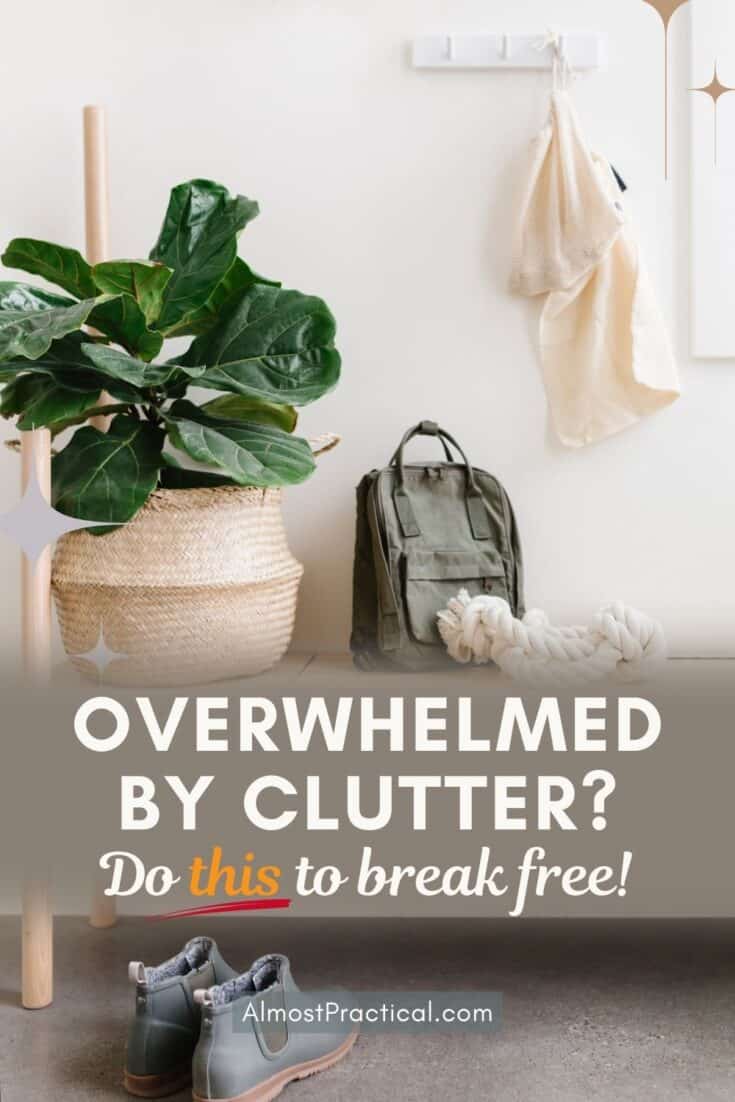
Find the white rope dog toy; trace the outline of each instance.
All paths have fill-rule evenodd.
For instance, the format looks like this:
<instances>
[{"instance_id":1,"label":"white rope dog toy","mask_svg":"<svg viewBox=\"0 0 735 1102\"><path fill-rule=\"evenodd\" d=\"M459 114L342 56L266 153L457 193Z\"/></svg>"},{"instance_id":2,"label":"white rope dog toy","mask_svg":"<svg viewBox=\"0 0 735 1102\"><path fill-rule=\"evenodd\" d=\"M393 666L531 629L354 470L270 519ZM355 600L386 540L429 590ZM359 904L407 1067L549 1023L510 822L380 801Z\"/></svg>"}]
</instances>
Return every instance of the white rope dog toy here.
<instances>
[{"instance_id":1,"label":"white rope dog toy","mask_svg":"<svg viewBox=\"0 0 735 1102\"><path fill-rule=\"evenodd\" d=\"M614 677L627 681L642 680L652 675L666 658L666 644L662 626L639 611L617 601L600 609L588 627L553 627L542 610L530 610L521 621L513 616L507 602L501 598L489 596L470 597L464 589L438 616L438 629L451 657L462 663L485 663L493 661L512 679L532 684L552 683L556 685Z\"/></svg>"}]
</instances>

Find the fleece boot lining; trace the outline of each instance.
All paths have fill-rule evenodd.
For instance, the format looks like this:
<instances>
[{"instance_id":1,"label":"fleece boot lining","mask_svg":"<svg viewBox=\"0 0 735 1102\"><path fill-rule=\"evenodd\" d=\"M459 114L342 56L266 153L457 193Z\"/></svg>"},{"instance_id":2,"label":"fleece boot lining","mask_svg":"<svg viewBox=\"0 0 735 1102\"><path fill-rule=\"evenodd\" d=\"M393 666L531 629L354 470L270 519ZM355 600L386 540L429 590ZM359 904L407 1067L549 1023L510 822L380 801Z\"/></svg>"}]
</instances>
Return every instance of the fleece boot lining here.
<instances>
[{"instance_id":1,"label":"fleece boot lining","mask_svg":"<svg viewBox=\"0 0 735 1102\"><path fill-rule=\"evenodd\" d=\"M213 1005L220 1006L234 1002L243 995L263 992L279 981L283 958L277 955L267 955L258 959L247 972L228 981L224 984L210 989L210 995Z\"/></svg>"},{"instance_id":2,"label":"fleece boot lining","mask_svg":"<svg viewBox=\"0 0 735 1102\"><path fill-rule=\"evenodd\" d=\"M208 962L213 945L212 939L204 937L197 937L188 942L177 955L157 966L145 968L146 983L151 986L177 976L185 976L201 967Z\"/></svg>"}]
</instances>

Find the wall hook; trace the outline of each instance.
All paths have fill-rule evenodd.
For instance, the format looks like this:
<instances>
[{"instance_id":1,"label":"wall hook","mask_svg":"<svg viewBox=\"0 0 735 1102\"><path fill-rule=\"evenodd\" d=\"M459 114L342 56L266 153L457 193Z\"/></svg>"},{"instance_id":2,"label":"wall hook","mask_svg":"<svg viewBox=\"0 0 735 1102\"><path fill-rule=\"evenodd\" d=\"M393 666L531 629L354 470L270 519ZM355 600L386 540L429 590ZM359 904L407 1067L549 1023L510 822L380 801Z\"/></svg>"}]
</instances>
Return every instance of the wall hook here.
<instances>
[{"instance_id":1,"label":"wall hook","mask_svg":"<svg viewBox=\"0 0 735 1102\"><path fill-rule=\"evenodd\" d=\"M517 69L547 69L552 66L554 54L563 54L567 65L576 71L598 69L604 66L606 54L604 36L594 32L567 32L557 36L553 34L541 38L536 34L443 32L419 37L414 40L412 58L415 68L460 69L501 69L509 71Z\"/></svg>"}]
</instances>

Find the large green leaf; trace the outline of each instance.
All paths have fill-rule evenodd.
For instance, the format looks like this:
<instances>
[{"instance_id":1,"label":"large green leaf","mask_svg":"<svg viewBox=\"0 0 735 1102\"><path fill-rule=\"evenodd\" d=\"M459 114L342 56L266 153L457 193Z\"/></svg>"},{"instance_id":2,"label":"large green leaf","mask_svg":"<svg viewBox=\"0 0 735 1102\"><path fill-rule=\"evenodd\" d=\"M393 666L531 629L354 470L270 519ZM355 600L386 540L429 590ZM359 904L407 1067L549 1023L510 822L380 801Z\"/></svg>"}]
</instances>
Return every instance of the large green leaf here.
<instances>
[{"instance_id":1,"label":"large green leaf","mask_svg":"<svg viewBox=\"0 0 735 1102\"><path fill-rule=\"evenodd\" d=\"M46 352L35 360L19 359L0 364L0 381L13 378L22 373L30 371L44 373L66 388L85 393L104 387L112 396L123 402L136 403L142 400L143 396L137 388L106 373L103 378L84 353L83 346L91 340L85 332L74 332L54 341Z\"/></svg>"},{"instance_id":2,"label":"large green leaf","mask_svg":"<svg viewBox=\"0 0 735 1102\"><path fill-rule=\"evenodd\" d=\"M232 480L227 476L208 471L182 467L176 458L169 453L164 452L162 456L163 463L159 473L159 484L161 488L170 489L185 489L218 487L232 484Z\"/></svg>"},{"instance_id":3,"label":"large green leaf","mask_svg":"<svg viewBox=\"0 0 735 1102\"><path fill-rule=\"evenodd\" d=\"M0 311L12 311L16 316L18 312L36 312L54 307L75 306L75 300L29 285L12 281L0 281ZM23 361L21 365L12 362L0 364L0 382L13 378L19 370L29 369L30 364Z\"/></svg>"},{"instance_id":4,"label":"large green leaf","mask_svg":"<svg viewBox=\"0 0 735 1102\"><path fill-rule=\"evenodd\" d=\"M111 296L101 296L89 317L89 324L129 351L147 361L153 359L162 347L163 339L160 333L148 329L143 311L134 298L127 293Z\"/></svg>"},{"instance_id":5,"label":"large green leaf","mask_svg":"<svg viewBox=\"0 0 735 1102\"><path fill-rule=\"evenodd\" d=\"M199 462L216 467L238 484L260 487L300 483L310 476L316 464L307 441L271 427L253 423L230 421L208 416L188 401L176 401L165 418L173 445Z\"/></svg>"},{"instance_id":6,"label":"large green leaf","mask_svg":"<svg viewBox=\"0 0 735 1102\"><path fill-rule=\"evenodd\" d=\"M128 260L117 260L99 263L93 268L92 273L96 286L104 293L115 295L126 294L135 299L143 313L146 325L151 326L157 319L162 308L164 291L172 275L172 270L158 263Z\"/></svg>"},{"instance_id":7,"label":"large green leaf","mask_svg":"<svg viewBox=\"0 0 735 1102\"><path fill-rule=\"evenodd\" d=\"M232 197L223 186L209 180L193 180L173 188L160 235L150 254L151 259L159 261L174 271L164 294L164 303L157 327L168 331L186 316L203 305L229 270L235 260L238 234L258 213L258 204L243 196Z\"/></svg>"},{"instance_id":8,"label":"large green leaf","mask_svg":"<svg viewBox=\"0 0 735 1102\"><path fill-rule=\"evenodd\" d=\"M109 345L88 342L82 344L82 351L90 362L106 376L120 380L140 389L153 384L146 383L146 375L152 366L143 361Z\"/></svg>"},{"instance_id":9,"label":"large green leaf","mask_svg":"<svg viewBox=\"0 0 735 1102\"><path fill-rule=\"evenodd\" d=\"M84 519L120 523L127 521L140 509L157 485L164 434L162 430L132 416L121 414L113 419L107 432L103 433L90 426L79 429L64 449L54 458L52 469L53 505L61 512Z\"/></svg>"},{"instance_id":10,"label":"large green leaf","mask_svg":"<svg viewBox=\"0 0 735 1102\"><path fill-rule=\"evenodd\" d=\"M186 335L199 335L209 330L216 322L223 309L241 292L256 284L262 284L279 287L280 283L270 280L258 275L240 258L236 257L234 262L203 305L188 314L180 321L166 330L166 337Z\"/></svg>"},{"instance_id":11,"label":"large green leaf","mask_svg":"<svg viewBox=\"0 0 735 1102\"><path fill-rule=\"evenodd\" d=\"M212 400L200 407L206 415L237 421L247 421L277 427L288 433L293 432L297 424L298 414L295 408L289 405L280 405L240 395L226 394Z\"/></svg>"},{"instance_id":12,"label":"large green leaf","mask_svg":"<svg viewBox=\"0 0 735 1102\"><path fill-rule=\"evenodd\" d=\"M181 368L172 363L160 365L150 364L108 345L91 343L82 343L82 350L86 356L97 369L107 376L120 380L140 389L163 386L173 375L182 372L192 379L203 375L205 368Z\"/></svg>"},{"instance_id":13,"label":"large green leaf","mask_svg":"<svg viewBox=\"0 0 735 1102\"><path fill-rule=\"evenodd\" d=\"M30 238L16 238L11 241L2 257L2 262L6 267L18 269L37 275L59 286L79 299L92 298L98 293L90 266L77 250Z\"/></svg>"},{"instance_id":14,"label":"large green leaf","mask_svg":"<svg viewBox=\"0 0 735 1102\"><path fill-rule=\"evenodd\" d=\"M195 340L179 362L185 366L206 365L208 369L200 384L211 389L228 391L282 404L302 405L314 401L336 385L340 372L340 357L334 346L336 325L330 310L321 299L270 286L256 285L241 294L223 313L219 321L211 330Z\"/></svg>"},{"instance_id":15,"label":"large green leaf","mask_svg":"<svg viewBox=\"0 0 735 1102\"><path fill-rule=\"evenodd\" d=\"M34 311L56 307L63 307L76 305L74 300L30 285L16 282L8 282L0 281L0 310Z\"/></svg>"},{"instance_id":16,"label":"large green leaf","mask_svg":"<svg viewBox=\"0 0 735 1102\"><path fill-rule=\"evenodd\" d=\"M23 431L53 425L58 422L86 415L97 404L101 391L101 385L90 376L91 389L66 387L47 374L33 372L17 376L3 388L0 404L0 414L6 418L21 414L17 427Z\"/></svg>"},{"instance_id":17,"label":"large green leaf","mask_svg":"<svg viewBox=\"0 0 735 1102\"><path fill-rule=\"evenodd\" d=\"M0 312L0 362L23 357L34 360L48 351L53 341L77 330L86 323L95 305L95 299L90 299L68 306L55 306L38 309L7 309Z\"/></svg>"}]
</instances>

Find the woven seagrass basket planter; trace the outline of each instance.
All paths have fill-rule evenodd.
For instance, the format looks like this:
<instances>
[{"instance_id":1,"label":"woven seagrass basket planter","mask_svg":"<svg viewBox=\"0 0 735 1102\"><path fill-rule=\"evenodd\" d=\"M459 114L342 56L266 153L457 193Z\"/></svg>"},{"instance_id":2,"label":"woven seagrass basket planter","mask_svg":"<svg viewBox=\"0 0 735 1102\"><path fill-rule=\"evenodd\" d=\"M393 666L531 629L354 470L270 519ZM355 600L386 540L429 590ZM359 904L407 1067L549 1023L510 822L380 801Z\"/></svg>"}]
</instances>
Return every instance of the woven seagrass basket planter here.
<instances>
[{"instance_id":1,"label":"woven seagrass basket planter","mask_svg":"<svg viewBox=\"0 0 735 1102\"><path fill-rule=\"evenodd\" d=\"M291 641L302 568L288 548L281 508L281 490L229 487L156 491L131 522L106 535L93 536L84 531L67 534L58 541L53 562L52 585L64 647L74 666L82 673L98 678L101 664L86 656L102 643L109 653L102 677L106 681L123 685L177 685L248 676L268 670L280 660Z\"/></svg>"}]
</instances>

